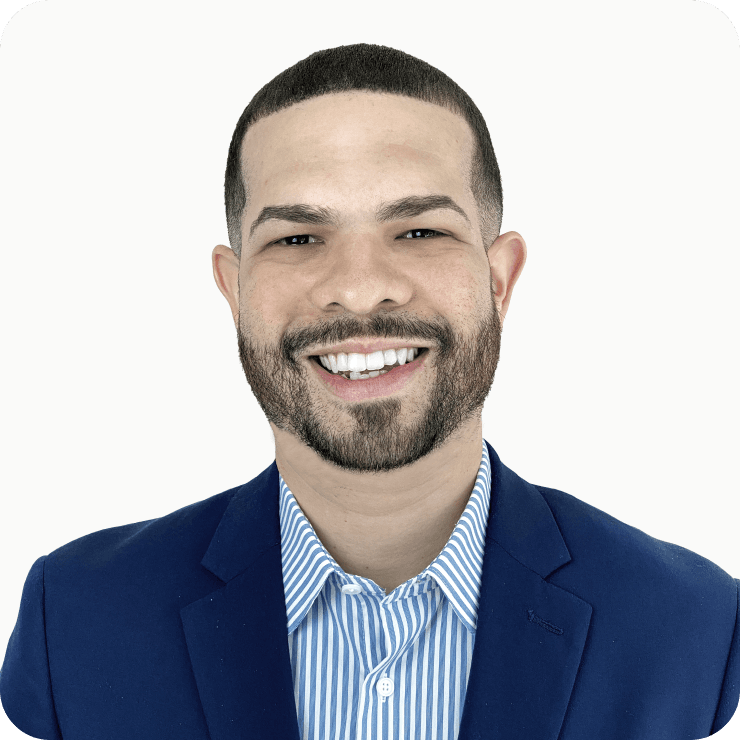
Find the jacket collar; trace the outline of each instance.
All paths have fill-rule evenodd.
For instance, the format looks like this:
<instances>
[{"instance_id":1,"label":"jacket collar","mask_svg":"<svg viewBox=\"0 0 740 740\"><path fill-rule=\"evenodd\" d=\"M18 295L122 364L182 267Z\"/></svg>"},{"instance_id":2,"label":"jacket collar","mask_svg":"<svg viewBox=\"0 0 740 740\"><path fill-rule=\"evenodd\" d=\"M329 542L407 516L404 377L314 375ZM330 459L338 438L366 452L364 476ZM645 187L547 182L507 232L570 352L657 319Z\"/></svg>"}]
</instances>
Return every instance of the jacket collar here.
<instances>
[{"instance_id":1,"label":"jacket collar","mask_svg":"<svg viewBox=\"0 0 740 740\"><path fill-rule=\"evenodd\" d=\"M486 441L491 464L491 502L486 538L474 650L458 740L503 736L510 740L557 740L571 694L588 631L592 608L585 601L545 580L556 570L569 562L570 555L551 510L538 490L502 464L494 449ZM200 564L224 583L206 596L180 609L187 647L212 740L238 740L247 728L260 728L261 739L299 740L292 675L288 650L285 593L283 587L277 466L275 461L266 470L236 491L225 511Z\"/></svg>"},{"instance_id":2,"label":"jacket collar","mask_svg":"<svg viewBox=\"0 0 740 740\"><path fill-rule=\"evenodd\" d=\"M570 561L570 554L548 505L537 489L504 465L492 447L488 445L491 460L493 497L486 540L497 543L507 554L544 579L548 578L554 571Z\"/></svg>"},{"instance_id":3,"label":"jacket collar","mask_svg":"<svg viewBox=\"0 0 740 740\"><path fill-rule=\"evenodd\" d=\"M232 498L224 513L201 563L207 569L223 581L227 583L249 568L269 550L281 545L278 506L278 472L276 460L256 477L239 488Z\"/></svg>"}]
</instances>

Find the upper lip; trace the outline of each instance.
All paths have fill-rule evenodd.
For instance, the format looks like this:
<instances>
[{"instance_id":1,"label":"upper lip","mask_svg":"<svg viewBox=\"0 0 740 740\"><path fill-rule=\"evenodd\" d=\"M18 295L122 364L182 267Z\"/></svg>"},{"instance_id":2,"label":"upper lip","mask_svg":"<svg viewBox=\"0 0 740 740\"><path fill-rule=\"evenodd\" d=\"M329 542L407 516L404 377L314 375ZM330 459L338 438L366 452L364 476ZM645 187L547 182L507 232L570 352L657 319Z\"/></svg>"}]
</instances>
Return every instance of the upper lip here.
<instances>
[{"instance_id":1,"label":"upper lip","mask_svg":"<svg viewBox=\"0 0 740 740\"><path fill-rule=\"evenodd\" d=\"M381 341L366 341L368 342L355 341L312 352L308 356L318 356L331 354L346 353L370 354L374 352L406 347L407 348L427 348L427 345L421 345L412 341L407 343L402 340L383 340Z\"/></svg>"}]
</instances>

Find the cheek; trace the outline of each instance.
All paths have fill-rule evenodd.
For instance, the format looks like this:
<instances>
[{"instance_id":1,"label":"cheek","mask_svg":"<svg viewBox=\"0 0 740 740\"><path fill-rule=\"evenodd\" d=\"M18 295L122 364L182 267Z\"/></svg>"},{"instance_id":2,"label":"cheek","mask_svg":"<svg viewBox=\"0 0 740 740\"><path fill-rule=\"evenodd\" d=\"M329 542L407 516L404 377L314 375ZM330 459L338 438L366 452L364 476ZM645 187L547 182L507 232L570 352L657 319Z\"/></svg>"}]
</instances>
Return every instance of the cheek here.
<instances>
[{"instance_id":1,"label":"cheek","mask_svg":"<svg viewBox=\"0 0 740 740\"><path fill-rule=\"evenodd\" d=\"M242 280L240 299L242 310L246 312L249 323L258 331L262 328L267 328L269 333L281 332L290 320L291 307L295 307L295 290L291 291L289 281L281 281L273 274L254 274L249 281Z\"/></svg>"},{"instance_id":2,"label":"cheek","mask_svg":"<svg viewBox=\"0 0 740 740\"><path fill-rule=\"evenodd\" d=\"M427 291L433 298L441 310L460 316L464 320L480 310L480 305L483 300L487 300L490 293L489 275L476 274L475 269L479 267L455 261L448 261L435 267L427 272Z\"/></svg>"}]
</instances>

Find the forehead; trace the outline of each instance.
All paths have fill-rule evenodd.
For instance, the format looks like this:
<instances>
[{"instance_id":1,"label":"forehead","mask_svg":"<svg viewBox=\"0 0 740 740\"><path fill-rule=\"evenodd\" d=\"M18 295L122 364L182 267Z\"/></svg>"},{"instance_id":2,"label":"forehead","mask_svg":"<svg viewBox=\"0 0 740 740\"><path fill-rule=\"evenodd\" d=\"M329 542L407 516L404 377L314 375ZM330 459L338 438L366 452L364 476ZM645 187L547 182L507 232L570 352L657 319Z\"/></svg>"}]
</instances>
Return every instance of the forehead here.
<instances>
[{"instance_id":1,"label":"forehead","mask_svg":"<svg viewBox=\"0 0 740 740\"><path fill-rule=\"evenodd\" d=\"M242 174L247 176L251 195L249 206L276 199L300 198L306 187L317 190L341 187L347 192L357 193L358 189L387 197L389 189L420 188L455 190L468 190L468 170L473 148L473 134L466 121L460 116L438 105L398 95L362 91L324 95L301 102L258 121L250 127L242 144Z\"/></svg>"}]
</instances>

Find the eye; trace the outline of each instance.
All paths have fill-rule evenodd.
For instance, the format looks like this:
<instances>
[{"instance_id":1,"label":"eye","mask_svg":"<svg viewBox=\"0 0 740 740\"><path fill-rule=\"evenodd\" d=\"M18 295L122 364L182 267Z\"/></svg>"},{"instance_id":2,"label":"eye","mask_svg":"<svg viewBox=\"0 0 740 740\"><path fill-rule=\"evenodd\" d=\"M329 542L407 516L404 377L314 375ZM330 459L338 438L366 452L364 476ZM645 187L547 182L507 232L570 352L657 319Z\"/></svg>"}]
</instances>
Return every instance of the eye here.
<instances>
[{"instance_id":1,"label":"eye","mask_svg":"<svg viewBox=\"0 0 740 740\"><path fill-rule=\"evenodd\" d=\"M285 237L270 243L273 245L302 246L313 242L306 241L311 240L316 243L316 238L308 234L302 234ZM413 239L420 238L432 238L438 236L447 236L447 234L431 229L414 229L406 232L397 238Z\"/></svg>"},{"instance_id":2,"label":"eye","mask_svg":"<svg viewBox=\"0 0 740 740\"><path fill-rule=\"evenodd\" d=\"M414 229L407 232L399 238L416 238L414 237L409 237L408 234L418 236L424 232L428 235L419 238L429 238L433 235L442 236L448 236L441 232L435 230L429 229Z\"/></svg>"},{"instance_id":3,"label":"eye","mask_svg":"<svg viewBox=\"0 0 740 740\"><path fill-rule=\"evenodd\" d=\"M304 240L308 239L312 239L316 242L315 237L307 234L302 235L296 235L287 237L271 242L271 244L280 245L285 243L286 246L300 246L310 243ZM295 240L301 240L296 242Z\"/></svg>"}]
</instances>

